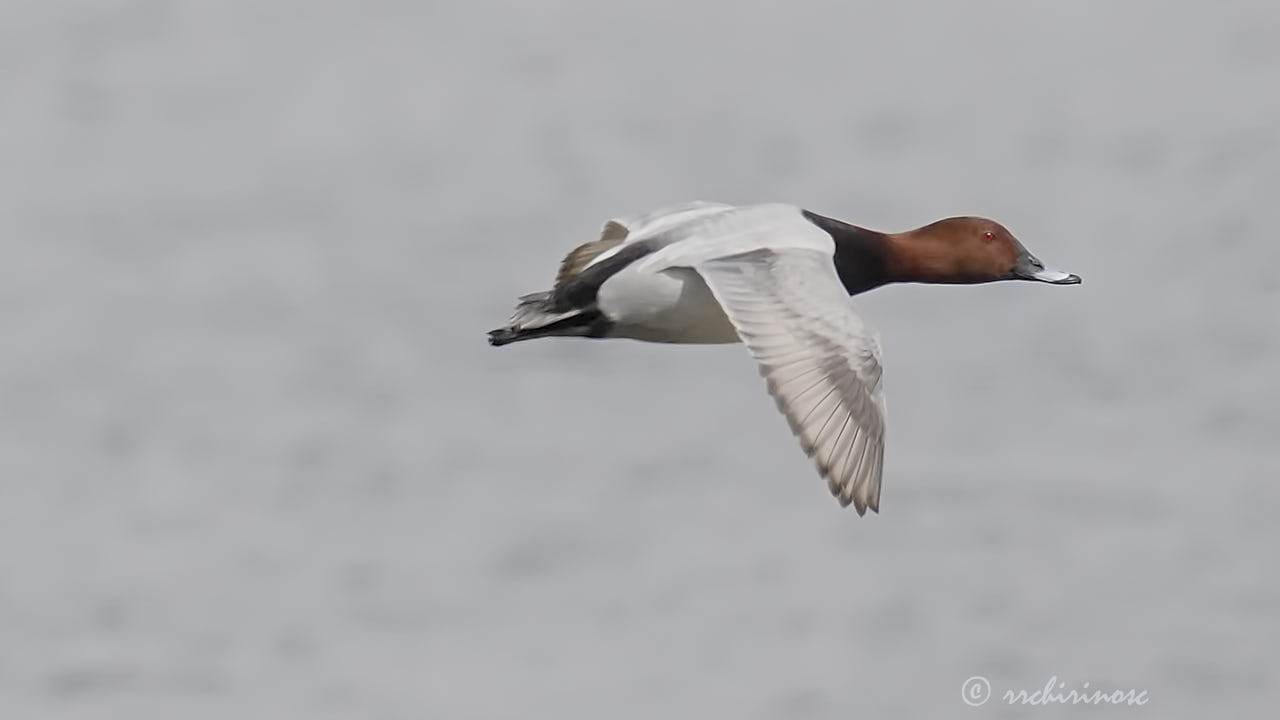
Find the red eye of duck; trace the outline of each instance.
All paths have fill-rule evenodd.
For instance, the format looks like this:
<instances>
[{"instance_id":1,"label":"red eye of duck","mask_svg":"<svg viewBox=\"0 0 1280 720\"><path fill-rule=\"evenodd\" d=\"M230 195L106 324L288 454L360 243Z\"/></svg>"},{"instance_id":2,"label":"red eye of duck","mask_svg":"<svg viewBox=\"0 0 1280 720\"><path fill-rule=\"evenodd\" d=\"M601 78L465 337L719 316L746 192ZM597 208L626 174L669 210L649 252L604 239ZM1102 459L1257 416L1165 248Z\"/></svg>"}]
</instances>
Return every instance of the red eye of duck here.
<instances>
[{"instance_id":1,"label":"red eye of duck","mask_svg":"<svg viewBox=\"0 0 1280 720\"><path fill-rule=\"evenodd\" d=\"M995 235L992 231L988 231L984 233L984 240L988 242L995 240Z\"/></svg>"}]
</instances>

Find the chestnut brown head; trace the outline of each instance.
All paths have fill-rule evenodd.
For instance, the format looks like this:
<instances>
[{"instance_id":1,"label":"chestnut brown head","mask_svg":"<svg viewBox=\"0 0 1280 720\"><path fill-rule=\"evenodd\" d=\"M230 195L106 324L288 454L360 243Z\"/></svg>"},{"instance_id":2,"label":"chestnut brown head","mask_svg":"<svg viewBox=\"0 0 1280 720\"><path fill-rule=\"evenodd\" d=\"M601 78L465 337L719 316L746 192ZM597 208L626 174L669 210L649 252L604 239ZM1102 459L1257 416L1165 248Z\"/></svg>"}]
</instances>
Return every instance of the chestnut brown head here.
<instances>
[{"instance_id":1,"label":"chestnut brown head","mask_svg":"<svg viewBox=\"0 0 1280 720\"><path fill-rule=\"evenodd\" d=\"M1032 254L1000 223L981 217L953 217L910 231L893 235L895 273L903 281L955 284L971 284L1017 279L1032 280L1056 284L1076 284L1082 282L1079 276L1048 268Z\"/></svg>"}]
</instances>

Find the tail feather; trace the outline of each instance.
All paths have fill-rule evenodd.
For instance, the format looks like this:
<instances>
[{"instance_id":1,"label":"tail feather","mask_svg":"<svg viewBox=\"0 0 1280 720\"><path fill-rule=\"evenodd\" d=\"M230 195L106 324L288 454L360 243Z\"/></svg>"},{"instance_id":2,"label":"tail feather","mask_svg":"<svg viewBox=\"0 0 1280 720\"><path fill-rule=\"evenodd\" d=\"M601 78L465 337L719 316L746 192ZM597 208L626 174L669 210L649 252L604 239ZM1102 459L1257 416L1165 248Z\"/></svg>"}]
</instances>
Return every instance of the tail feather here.
<instances>
[{"instance_id":1,"label":"tail feather","mask_svg":"<svg viewBox=\"0 0 1280 720\"><path fill-rule=\"evenodd\" d=\"M515 310L507 326L488 332L489 343L494 346L500 346L514 342L550 336L577 336L598 337L603 331L604 317L597 309L572 309L568 311L557 311L552 306L552 292L539 292L520 297Z\"/></svg>"},{"instance_id":2,"label":"tail feather","mask_svg":"<svg viewBox=\"0 0 1280 720\"><path fill-rule=\"evenodd\" d=\"M552 310L552 294L549 290L521 296L517 301L517 305L509 321L510 327L534 327L551 323L562 317L571 315L573 311L557 313Z\"/></svg>"}]
</instances>

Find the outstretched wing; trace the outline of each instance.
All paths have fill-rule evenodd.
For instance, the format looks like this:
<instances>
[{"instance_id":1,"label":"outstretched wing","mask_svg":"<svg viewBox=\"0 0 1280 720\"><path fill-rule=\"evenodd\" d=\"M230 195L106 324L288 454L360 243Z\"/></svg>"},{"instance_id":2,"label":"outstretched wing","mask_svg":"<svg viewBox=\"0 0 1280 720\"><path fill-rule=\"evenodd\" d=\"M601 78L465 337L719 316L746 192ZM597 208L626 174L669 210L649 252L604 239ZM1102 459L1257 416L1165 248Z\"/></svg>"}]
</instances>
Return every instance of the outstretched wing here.
<instances>
[{"instance_id":1,"label":"outstretched wing","mask_svg":"<svg viewBox=\"0 0 1280 720\"><path fill-rule=\"evenodd\" d=\"M704 260L693 265L705 281L755 359L777 405L842 506L853 504L860 515L868 509L878 511L883 463L885 420L879 345L873 332L854 311L834 269L831 252L779 241L775 247L765 247L730 256Z\"/></svg>"}]
</instances>

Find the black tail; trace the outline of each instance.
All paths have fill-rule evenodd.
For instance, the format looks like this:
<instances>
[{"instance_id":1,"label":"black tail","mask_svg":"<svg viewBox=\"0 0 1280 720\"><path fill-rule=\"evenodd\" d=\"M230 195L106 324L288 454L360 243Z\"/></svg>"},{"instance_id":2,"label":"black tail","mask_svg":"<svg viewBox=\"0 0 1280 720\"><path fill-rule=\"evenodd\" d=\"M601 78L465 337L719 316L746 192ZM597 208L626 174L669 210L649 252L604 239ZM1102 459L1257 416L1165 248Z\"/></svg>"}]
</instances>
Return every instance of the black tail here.
<instances>
[{"instance_id":1,"label":"black tail","mask_svg":"<svg viewBox=\"0 0 1280 720\"><path fill-rule=\"evenodd\" d=\"M508 326L490 331L487 335L491 346L500 346L520 341L552 336L602 337L608 325L607 319L595 308L580 309L558 312L551 307L551 292L542 292L521 297Z\"/></svg>"}]
</instances>

